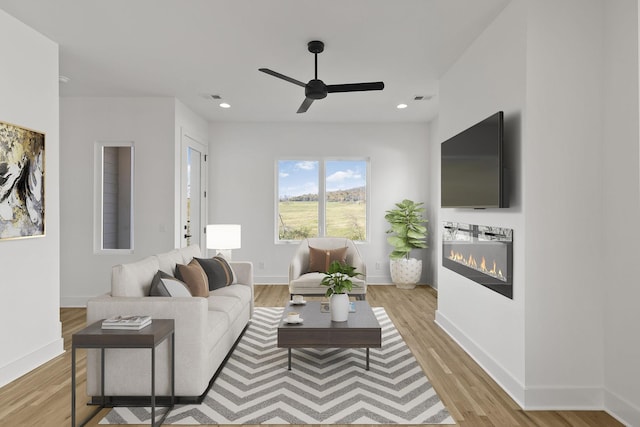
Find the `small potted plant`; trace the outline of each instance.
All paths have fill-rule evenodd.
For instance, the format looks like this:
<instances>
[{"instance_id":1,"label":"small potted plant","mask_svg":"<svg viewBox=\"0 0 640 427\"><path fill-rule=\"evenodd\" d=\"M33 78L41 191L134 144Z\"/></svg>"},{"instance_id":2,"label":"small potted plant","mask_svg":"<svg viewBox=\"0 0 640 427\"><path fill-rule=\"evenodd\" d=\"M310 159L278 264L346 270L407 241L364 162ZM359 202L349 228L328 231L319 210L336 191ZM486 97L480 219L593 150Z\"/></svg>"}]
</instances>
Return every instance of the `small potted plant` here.
<instances>
[{"instance_id":1,"label":"small potted plant","mask_svg":"<svg viewBox=\"0 0 640 427\"><path fill-rule=\"evenodd\" d=\"M356 272L354 267L341 263L338 261L333 261L330 265L328 270L320 283L328 288L325 294L330 300L330 309L332 321L339 322L347 321L349 310L349 300L348 293L352 290L353 286L358 286L353 283L351 278L361 276L361 273Z\"/></svg>"},{"instance_id":2,"label":"small potted plant","mask_svg":"<svg viewBox=\"0 0 640 427\"><path fill-rule=\"evenodd\" d=\"M386 211L385 219L389 222L391 228L385 232L392 235L387 238L388 243L392 245L394 249L390 254L390 271L392 280L398 288L413 289L420 279L422 271L422 260L410 258L410 254L413 249L423 249L428 247L426 243L427 229L425 225L427 221L422 215L424 211L422 202L418 203L405 198L402 202L395 204L396 208Z\"/></svg>"}]
</instances>

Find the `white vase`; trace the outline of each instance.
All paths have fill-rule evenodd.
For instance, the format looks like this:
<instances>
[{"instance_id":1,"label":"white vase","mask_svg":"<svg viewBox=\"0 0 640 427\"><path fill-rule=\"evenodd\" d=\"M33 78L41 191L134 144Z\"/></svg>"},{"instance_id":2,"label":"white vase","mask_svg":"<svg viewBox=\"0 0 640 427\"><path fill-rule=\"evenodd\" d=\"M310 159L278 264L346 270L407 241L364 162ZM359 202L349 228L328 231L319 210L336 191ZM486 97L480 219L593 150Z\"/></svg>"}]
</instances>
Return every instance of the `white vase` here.
<instances>
[{"instance_id":1,"label":"white vase","mask_svg":"<svg viewBox=\"0 0 640 427\"><path fill-rule=\"evenodd\" d=\"M333 293L330 298L330 306L331 320L335 322L343 322L348 320L349 308L349 299L348 294L337 294Z\"/></svg>"},{"instance_id":2,"label":"white vase","mask_svg":"<svg viewBox=\"0 0 640 427\"><path fill-rule=\"evenodd\" d=\"M391 278L393 282L398 288L405 289L413 289L419 281L422 273L422 261L414 258L408 259L404 258L394 259L390 260L390 268Z\"/></svg>"}]
</instances>

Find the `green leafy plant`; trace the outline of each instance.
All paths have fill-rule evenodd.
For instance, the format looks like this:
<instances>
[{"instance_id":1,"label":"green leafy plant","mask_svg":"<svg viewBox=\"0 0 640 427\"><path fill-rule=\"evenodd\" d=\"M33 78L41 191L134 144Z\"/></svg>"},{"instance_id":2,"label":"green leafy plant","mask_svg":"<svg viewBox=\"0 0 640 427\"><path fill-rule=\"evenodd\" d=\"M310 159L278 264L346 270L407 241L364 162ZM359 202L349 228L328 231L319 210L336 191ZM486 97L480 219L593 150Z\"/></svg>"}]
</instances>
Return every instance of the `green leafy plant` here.
<instances>
[{"instance_id":1,"label":"green leafy plant","mask_svg":"<svg viewBox=\"0 0 640 427\"><path fill-rule=\"evenodd\" d=\"M355 267L350 266L339 262L340 261L333 261L330 265L328 270L322 280L321 285L327 286L326 297L329 297L333 294L343 294L351 291L354 286L359 286L352 282L351 278L361 276L363 275L355 271Z\"/></svg>"},{"instance_id":2,"label":"green leafy plant","mask_svg":"<svg viewBox=\"0 0 640 427\"><path fill-rule=\"evenodd\" d=\"M390 255L390 259L396 259L403 258L409 259L410 252L414 249L418 249L427 248L426 239L427 233L427 229L425 225L427 221L422 215L425 210L422 206L425 203L417 203L409 199L405 199L401 202L395 204L396 208L386 211L385 219L388 221L391 227L386 233L394 233L394 235L388 237L387 240L394 248Z\"/></svg>"}]
</instances>

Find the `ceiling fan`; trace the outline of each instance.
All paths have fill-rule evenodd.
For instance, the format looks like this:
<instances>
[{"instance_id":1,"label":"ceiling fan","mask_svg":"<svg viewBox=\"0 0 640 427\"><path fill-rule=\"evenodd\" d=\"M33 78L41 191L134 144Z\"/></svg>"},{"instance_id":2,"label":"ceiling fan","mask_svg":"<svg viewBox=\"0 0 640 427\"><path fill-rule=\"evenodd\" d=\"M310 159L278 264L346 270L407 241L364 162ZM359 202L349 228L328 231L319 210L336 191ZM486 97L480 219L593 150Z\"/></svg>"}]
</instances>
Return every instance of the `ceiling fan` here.
<instances>
[{"instance_id":1,"label":"ceiling fan","mask_svg":"<svg viewBox=\"0 0 640 427\"><path fill-rule=\"evenodd\" d=\"M296 113L302 113L306 112L314 100L325 98L328 93L380 90L384 89L384 82L378 82L354 83L346 84L326 85L323 81L318 79L318 62L317 55L324 51L324 42L315 40L308 43L308 48L309 52L313 53L315 58L315 77L306 84L300 81L266 68L260 68L259 71L273 76L305 88L305 98Z\"/></svg>"}]
</instances>

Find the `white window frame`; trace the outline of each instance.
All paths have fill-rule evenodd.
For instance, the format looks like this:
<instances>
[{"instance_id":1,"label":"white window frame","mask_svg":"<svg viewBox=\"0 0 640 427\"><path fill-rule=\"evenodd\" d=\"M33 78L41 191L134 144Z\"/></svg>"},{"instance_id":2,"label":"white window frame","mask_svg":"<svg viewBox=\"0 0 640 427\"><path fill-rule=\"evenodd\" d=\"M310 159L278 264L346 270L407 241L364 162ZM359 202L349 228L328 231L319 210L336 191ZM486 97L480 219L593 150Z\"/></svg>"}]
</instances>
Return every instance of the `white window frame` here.
<instances>
[{"instance_id":1,"label":"white window frame","mask_svg":"<svg viewBox=\"0 0 640 427\"><path fill-rule=\"evenodd\" d=\"M94 145L94 248L94 254L111 254L118 255L134 253L134 211L135 167L135 149L133 141L96 141ZM103 249L103 216L104 166L104 147L131 147L131 182L130 237L130 248L124 249Z\"/></svg>"},{"instance_id":2,"label":"white window frame","mask_svg":"<svg viewBox=\"0 0 640 427\"><path fill-rule=\"evenodd\" d=\"M318 237L324 237L326 230L326 168L325 163L333 161L363 161L366 165L366 175L365 184L366 204L365 208L366 222L365 227L366 239L353 242L357 244L369 242L370 236L369 230L370 206L371 161L369 157L301 157L285 157L275 159L274 164L275 185L274 198L274 238L275 244L299 244L300 240L283 240L279 239L279 179L279 161L314 161L318 163Z\"/></svg>"}]
</instances>

